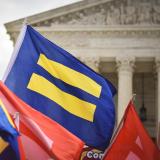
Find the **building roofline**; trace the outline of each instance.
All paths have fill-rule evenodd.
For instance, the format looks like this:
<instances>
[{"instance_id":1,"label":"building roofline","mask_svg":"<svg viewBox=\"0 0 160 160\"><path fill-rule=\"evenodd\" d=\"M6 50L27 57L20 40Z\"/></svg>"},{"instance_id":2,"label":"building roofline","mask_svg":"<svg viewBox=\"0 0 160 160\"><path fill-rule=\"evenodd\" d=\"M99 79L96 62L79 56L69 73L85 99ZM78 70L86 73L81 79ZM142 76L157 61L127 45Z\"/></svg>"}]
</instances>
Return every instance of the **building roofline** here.
<instances>
[{"instance_id":1,"label":"building roofline","mask_svg":"<svg viewBox=\"0 0 160 160\"><path fill-rule=\"evenodd\" d=\"M9 28L14 27L20 27L22 26L25 19L26 18L27 18L27 23L32 24L37 23L43 21L47 19L52 19L52 18L60 16L77 11L82 9L91 7L96 5L105 3L113 0L83 0L81 1L67 5L57 8L46 11L26 17L20 19L6 23L5 26L7 29L8 32L9 30Z\"/></svg>"}]
</instances>

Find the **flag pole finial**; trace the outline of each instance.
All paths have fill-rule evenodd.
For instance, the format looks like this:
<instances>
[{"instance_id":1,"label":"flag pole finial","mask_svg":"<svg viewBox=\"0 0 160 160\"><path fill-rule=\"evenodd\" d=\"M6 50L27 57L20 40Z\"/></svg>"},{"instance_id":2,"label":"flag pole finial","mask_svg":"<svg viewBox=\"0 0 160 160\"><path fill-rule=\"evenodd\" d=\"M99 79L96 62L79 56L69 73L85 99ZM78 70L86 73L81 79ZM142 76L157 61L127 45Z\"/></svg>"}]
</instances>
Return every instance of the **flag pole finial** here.
<instances>
[{"instance_id":1,"label":"flag pole finial","mask_svg":"<svg viewBox=\"0 0 160 160\"><path fill-rule=\"evenodd\" d=\"M136 96L135 92L132 96L132 101L134 102L136 98Z\"/></svg>"},{"instance_id":2,"label":"flag pole finial","mask_svg":"<svg viewBox=\"0 0 160 160\"><path fill-rule=\"evenodd\" d=\"M23 26L28 24L28 20L27 17L25 17L23 22Z\"/></svg>"}]
</instances>

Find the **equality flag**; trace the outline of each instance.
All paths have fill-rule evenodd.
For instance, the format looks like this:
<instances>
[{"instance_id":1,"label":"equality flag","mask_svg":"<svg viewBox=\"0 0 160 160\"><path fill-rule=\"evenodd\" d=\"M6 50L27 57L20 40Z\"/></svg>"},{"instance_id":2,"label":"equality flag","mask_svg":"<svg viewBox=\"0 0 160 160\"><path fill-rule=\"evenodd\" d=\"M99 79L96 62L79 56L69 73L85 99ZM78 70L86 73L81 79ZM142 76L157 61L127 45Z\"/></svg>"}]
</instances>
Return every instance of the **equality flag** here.
<instances>
[{"instance_id":1,"label":"equality flag","mask_svg":"<svg viewBox=\"0 0 160 160\"><path fill-rule=\"evenodd\" d=\"M19 136L20 136L14 124L5 107L0 97L0 160L25 160L24 154L23 153L23 149L21 145L20 146L20 141Z\"/></svg>"},{"instance_id":2,"label":"equality flag","mask_svg":"<svg viewBox=\"0 0 160 160\"><path fill-rule=\"evenodd\" d=\"M115 93L115 89L111 83L95 72L63 49L48 40L41 35L30 26L27 25L23 28L18 45L15 49L14 54L11 59L11 61L4 79L6 86L24 101L35 109L41 112L57 122L84 141L88 145L101 149L105 149L110 140L113 131L115 120L115 112L113 100L113 96Z\"/></svg>"},{"instance_id":3,"label":"equality flag","mask_svg":"<svg viewBox=\"0 0 160 160\"><path fill-rule=\"evenodd\" d=\"M39 159L42 160L46 160L52 158L56 160L79 160L80 155L82 151L84 144L81 140L72 134L56 122L50 119L44 115L32 108L26 104L20 99L13 94L1 81L0 84L0 97L7 108L7 109L11 115L13 115L18 112L20 121L19 129L21 136L22 140L22 144L23 144L26 157L26 159L33 160Z\"/></svg>"},{"instance_id":4,"label":"equality flag","mask_svg":"<svg viewBox=\"0 0 160 160\"><path fill-rule=\"evenodd\" d=\"M135 110L135 108L133 104L133 102L130 102L126 110L121 128L118 132L118 133L113 140L112 144L111 145L105 155L104 160L160 160L160 152L157 147L152 141L147 132L143 126Z\"/></svg>"}]
</instances>

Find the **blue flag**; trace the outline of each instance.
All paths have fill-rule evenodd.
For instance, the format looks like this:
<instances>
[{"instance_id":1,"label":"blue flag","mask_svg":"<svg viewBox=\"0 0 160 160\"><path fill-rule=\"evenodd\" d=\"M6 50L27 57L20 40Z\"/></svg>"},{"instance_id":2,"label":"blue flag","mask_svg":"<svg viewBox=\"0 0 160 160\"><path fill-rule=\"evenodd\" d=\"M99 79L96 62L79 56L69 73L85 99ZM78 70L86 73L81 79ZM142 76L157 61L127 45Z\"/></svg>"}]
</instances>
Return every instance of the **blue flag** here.
<instances>
[{"instance_id":1,"label":"blue flag","mask_svg":"<svg viewBox=\"0 0 160 160\"><path fill-rule=\"evenodd\" d=\"M19 97L31 106L59 123L71 132L83 140L87 145L103 149L106 147L110 140L113 131L115 120L115 113L113 100L113 96L115 93L115 87L108 81L81 62L66 51L48 40L30 26L25 26L21 34L23 35L19 44L19 48L16 48L15 56L12 59L12 63L9 68L5 80L5 84Z\"/></svg>"},{"instance_id":2,"label":"blue flag","mask_svg":"<svg viewBox=\"0 0 160 160\"><path fill-rule=\"evenodd\" d=\"M1 100L0 101L0 160L20 160L20 154L18 145L18 141L17 136L18 138L19 134L15 128L13 123Z\"/></svg>"}]
</instances>

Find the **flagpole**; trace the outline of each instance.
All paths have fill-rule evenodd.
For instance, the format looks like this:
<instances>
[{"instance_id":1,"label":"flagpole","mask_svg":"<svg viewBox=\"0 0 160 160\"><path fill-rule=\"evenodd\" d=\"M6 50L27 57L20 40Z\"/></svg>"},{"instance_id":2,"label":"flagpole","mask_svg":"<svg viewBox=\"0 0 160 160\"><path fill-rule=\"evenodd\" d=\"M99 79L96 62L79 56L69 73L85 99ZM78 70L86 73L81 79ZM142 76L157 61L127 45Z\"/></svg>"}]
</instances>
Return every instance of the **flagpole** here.
<instances>
[{"instance_id":1,"label":"flagpole","mask_svg":"<svg viewBox=\"0 0 160 160\"><path fill-rule=\"evenodd\" d=\"M2 80L4 83L14 63L16 59L21 46L24 38L25 36L26 31L27 27L27 18L25 18L22 24L22 27L20 33L18 37L13 51L8 65L6 70L5 71L4 75L2 79Z\"/></svg>"},{"instance_id":2,"label":"flagpole","mask_svg":"<svg viewBox=\"0 0 160 160\"><path fill-rule=\"evenodd\" d=\"M105 156L111 147L119 132L123 124L126 113L128 109L127 109L123 115L123 117L122 117L120 122L116 129L115 130L111 139L110 143L108 147L104 153L103 158L102 156L102 160L106 157ZM134 102L136 98L136 94L133 94L131 99L129 103L130 105L131 101L133 103Z\"/></svg>"},{"instance_id":3,"label":"flagpole","mask_svg":"<svg viewBox=\"0 0 160 160\"><path fill-rule=\"evenodd\" d=\"M157 141L157 145L160 151L160 122L158 122L157 126L158 124L158 131L156 139L157 137L156 141L157 139L156 143Z\"/></svg>"},{"instance_id":4,"label":"flagpole","mask_svg":"<svg viewBox=\"0 0 160 160\"><path fill-rule=\"evenodd\" d=\"M13 116L14 122L18 131L19 131L19 126L20 122L18 121L20 121L20 117L19 112L16 112Z\"/></svg>"}]
</instances>

